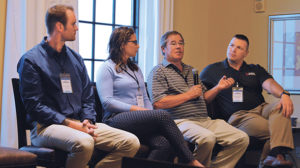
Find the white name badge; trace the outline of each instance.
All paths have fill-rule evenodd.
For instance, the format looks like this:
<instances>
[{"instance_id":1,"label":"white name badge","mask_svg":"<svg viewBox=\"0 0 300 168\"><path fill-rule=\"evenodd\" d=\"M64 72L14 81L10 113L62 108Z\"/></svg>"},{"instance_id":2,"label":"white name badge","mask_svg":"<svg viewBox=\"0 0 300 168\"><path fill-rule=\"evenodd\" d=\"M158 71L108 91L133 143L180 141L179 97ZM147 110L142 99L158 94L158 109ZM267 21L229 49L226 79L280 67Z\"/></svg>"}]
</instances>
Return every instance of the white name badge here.
<instances>
[{"instance_id":1,"label":"white name badge","mask_svg":"<svg viewBox=\"0 0 300 168\"><path fill-rule=\"evenodd\" d=\"M144 107L144 103L143 96L141 95L137 95L137 105L140 107Z\"/></svg>"},{"instance_id":2,"label":"white name badge","mask_svg":"<svg viewBox=\"0 0 300 168\"><path fill-rule=\"evenodd\" d=\"M232 90L232 101L235 102L243 102L243 87L233 87Z\"/></svg>"},{"instance_id":3,"label":"white name badge","mask_svg":"<svg viewBox=\"0 0 300 168\"><path fill-rule=\"evenodd\" d=\"M72 88L71 78L69 73L62 73L64 74L60 74L60 79L63 93L73 93Z\"/></svg>"}]
</instances>

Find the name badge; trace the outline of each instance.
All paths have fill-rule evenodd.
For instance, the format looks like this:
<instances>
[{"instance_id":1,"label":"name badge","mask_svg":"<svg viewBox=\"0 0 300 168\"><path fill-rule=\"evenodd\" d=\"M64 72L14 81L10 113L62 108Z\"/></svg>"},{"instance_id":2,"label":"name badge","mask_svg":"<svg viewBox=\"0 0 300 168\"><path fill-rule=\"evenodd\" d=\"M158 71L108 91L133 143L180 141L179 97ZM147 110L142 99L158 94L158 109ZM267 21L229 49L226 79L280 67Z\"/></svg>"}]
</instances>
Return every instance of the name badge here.
<instances>
[{"instance_id":1,"label":"name badge","mask_svg":"<svg viewBox=\"0 0 300 168\"><path fill-rule=\"evenodd\" d=\"M137 97L137 105L140 107L144 107L144 103L143 96L139 95Z\"/></svg>"},{"instance_id":2,"label":"name badge","mask_svg":"<svg viewBox=\"0 0 300 168\"><path fill-rule=\"evenodd\" d=\"M243 87L232 87L232 101L235 102L243 102Z\"/></svg>"},{"instance_id":3,"label":"name badge","mask_svg":"<svg viewBox=\"0 0 300 168\"><path fill-rule=\"evenodd\" d=\"M144 104L143 95L140 90L141 89L138 89L137 102L137 106L142 107L144 107Z\"/></svg>"},{"instance_id":4,"label":"name badge","mask_svg":"<svg viewBox=\"0 0 300 168\"><path fill-rule=\"evenodd\" d=\"M60 74L60 79L63 93L73 93L72 88L71 78L69 73L62 73L64 74Z\"/></svg>"}]
</instances>

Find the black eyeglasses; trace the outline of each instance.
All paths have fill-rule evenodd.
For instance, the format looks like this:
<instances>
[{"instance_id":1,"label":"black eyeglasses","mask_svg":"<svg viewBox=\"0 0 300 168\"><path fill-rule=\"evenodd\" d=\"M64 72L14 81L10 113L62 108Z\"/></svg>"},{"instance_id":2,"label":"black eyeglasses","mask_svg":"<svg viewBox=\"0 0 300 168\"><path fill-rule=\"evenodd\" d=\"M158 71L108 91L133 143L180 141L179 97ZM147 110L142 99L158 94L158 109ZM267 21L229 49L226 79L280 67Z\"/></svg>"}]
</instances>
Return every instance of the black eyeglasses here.
<instances>
[{"instance_id":1,"label":"black eyeglasses","mask_svg":"<svg viewBox=\"0 0 300 168\"><path fill-rule=\"evenodd\" d=\"M136 40L132 40L134 41L129 41L127 42L131 42L134 43L136 46L138 43L138 41Z\"/></svg>"}]
</instances>

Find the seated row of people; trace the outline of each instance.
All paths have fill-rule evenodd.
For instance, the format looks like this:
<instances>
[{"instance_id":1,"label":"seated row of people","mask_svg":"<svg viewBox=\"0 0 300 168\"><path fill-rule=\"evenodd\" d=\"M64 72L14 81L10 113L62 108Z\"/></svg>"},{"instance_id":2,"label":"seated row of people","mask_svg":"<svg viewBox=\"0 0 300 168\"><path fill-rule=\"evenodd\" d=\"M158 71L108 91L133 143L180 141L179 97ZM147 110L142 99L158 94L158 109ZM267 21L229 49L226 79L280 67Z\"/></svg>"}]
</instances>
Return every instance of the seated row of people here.
<instances>
[{"instance_id":1,"label":"seated row of people","mask_svg":"<svg viewBox=\"0 0 300 168\"><path fill-rule=\"evenodd\" d=\"M293 148L293 141L290 122L290 117L293 112L293 104L287 92L283 90L261 66L257 65L247 64L244 60L248 53L249 43L247 37L240 35L235 36L228 47L227 59L222 62L210 65L202 71L200 84L194 85L192 67L183 63L184 49L184 38L179 32L175 31L166 32L161 39L161 48L164 58L162 63L153 68L148 78L148 91L150 98L148 98L143 75L140 69L130 58L135 57L139 47L136 36L132 28L124 27L116 28L111 35L109 42L109 57L99 69L96 83L98 92L105 111L103 123L96 123L95 119L96 113L94 109L95 103L93 92L84 62L80 55L65 45L65 41L74 41L77 29L76 18L72 7L63 5L57 5L48 9L46 16L46 24L48 35L42 42L24 54L18 64L18 70L20 81L20 93L26 109L35 126L31 133L32 145L61 149L69 153L66 163L66 167L79 168L86 166L95 148L109 152L107 156L97 163L96 167L107 168L121 168L121 158L125 156L133 157L139 148L140 142L150 147L149 159L158 160L172 160L174 156L178 156L180 162L199 167L233 168L245 151L249 143L248 135L263 139L270 139L270 151L264 151L267 155L263 163L269 166L292 165L283 158L285 152ZM218 119L214 120L207 116L206 104L216 99L221 108L229 118L228 122ZM263 88L282 100L278 103L266 104L261 94ZM211 161L212 149L216 143L223 146L222 150L218 153L215 160ZM194 151L190 151L186 144L185 139L195 145Z\"/></svg>"},{"instance_id":2,"label":"seated row of people","mask_svg":"<svg viewBox=\"0 0 300 168\"><path fill-rule=\"evenodd\" d=\"M99 69L96 84L98 90L98 94L102 103L105 112L103 122L111 126L130 132L137 136L142 143L147 145L150 147L151 151L148 157L149 159L158 160L168 160L173 149L175 153L183 163L188 163L195 166L204 167L194 157L192 153L184 142L184 139L180 131L171 117L166 111L158 110L154 110L147 95L142 72L136 64L132 62L130 58L135 56L139 48L134 30L126 27L121 27L115 29L111 35L109 42L109 56L107 61L103 63Z\"/></svg>"}]
</instances>

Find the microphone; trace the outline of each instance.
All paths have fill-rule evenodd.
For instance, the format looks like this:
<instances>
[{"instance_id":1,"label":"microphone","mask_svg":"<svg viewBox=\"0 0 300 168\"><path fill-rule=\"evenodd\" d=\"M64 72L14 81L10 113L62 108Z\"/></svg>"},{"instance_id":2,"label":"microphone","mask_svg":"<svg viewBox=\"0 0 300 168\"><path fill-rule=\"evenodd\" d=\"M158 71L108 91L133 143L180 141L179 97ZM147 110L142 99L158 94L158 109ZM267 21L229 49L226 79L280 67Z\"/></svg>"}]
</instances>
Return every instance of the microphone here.
<instances>
[{"instance_id":1,"label":"microphone","mask_svg":"<svg viewBox=\"0 0 300 168\"><path fill-rule=\"evenodd\" d=\"M194 85L198 85L199 84L199 80L198 71L197 69L192 69L193 76L194 80Z\"/></svg>"}]
</instances>

